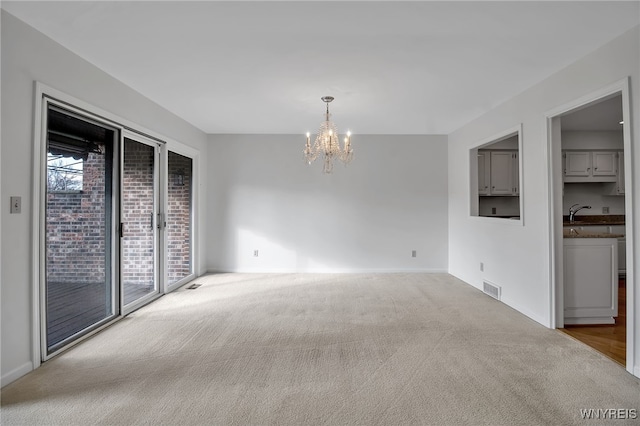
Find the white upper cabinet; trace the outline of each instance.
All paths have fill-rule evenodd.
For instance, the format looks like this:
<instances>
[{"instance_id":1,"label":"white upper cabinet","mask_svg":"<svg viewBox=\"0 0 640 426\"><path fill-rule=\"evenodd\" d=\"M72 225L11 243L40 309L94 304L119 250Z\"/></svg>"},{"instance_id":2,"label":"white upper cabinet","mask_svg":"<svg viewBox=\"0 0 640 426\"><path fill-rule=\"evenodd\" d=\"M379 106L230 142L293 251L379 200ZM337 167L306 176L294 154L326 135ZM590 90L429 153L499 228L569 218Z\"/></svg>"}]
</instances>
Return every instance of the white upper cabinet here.
<instances>
[{"instance_id":1,"label":"white upper cabinet","mask_svg":"<svg viewBox=\"0 0 640 426\"><path fill-rule=\"evenodd\" d=\"M491 195L514 195L516 192L514 186L514 153L510 151L491 151Z\"/></svg>"},{"instance_id":2,"label":"white upper cabinet","mask_svg":"<svg viewBox=\"0 0 640 426\"><path fill-rule=\"evenodd\" d=\"M482 152L478 151L478 195L489 195L490 173L490 156L488 152Z\"/></svg>"},{"instance_id":3,"label":"white upper cabinet","mask_svg":"<svg viewBox=\"0 0 640 426\"><path fill-rule=\"evenodd\" d=\"M620 151L616 153L616 160L617 168L616 181L611 184L606 186L605 195L625 195L625 179L624 156L624 151Z\"/></svg>"},{"instance_id":4,"label":"white upper cabinet","mask_svg":"<svg viewBox=\"0 0 640 426\"><path fill-rule=\"evenodd\" d=\"M618 163L617 152L613 151L564 151L563 155L564 169L564 182L616 182L618 171Z\"/></svg>"},{"instance_id":5,"label":"white upper cabinet","mask_svg":"<svg viewBox=\"0 0 640 426\"><path fill-rule=\"evenodd\" d=\"M478 152L478 195L507 196L514 196L519 194L519 172L517 151L507 150L484 150Z\"/></svg>"},{"instance_id":6,"label":"white upper cabinet","mask_svg":"<svg viewBox=\"0 0 640 426\"><path fill-rule=\"evenodd\" d=\"M617 157L616 152L599 152L595 151L592 153L593 165L593 176L610 176L615 177L617 170Z\"/></svg>"},{"instance_id":7,"label":"white upper cabinet","mask_svg":"<svg viewBox=\"0 0 640 426\"><path fill-rule=\"evenodd\" d=\"M591 153L586 151L582 152L576 152L565 152L563 157L565 161L564 173L565 177L573 176L580 177L586 177L590 176L591 166Z\"/></svg>"}]
</instances>

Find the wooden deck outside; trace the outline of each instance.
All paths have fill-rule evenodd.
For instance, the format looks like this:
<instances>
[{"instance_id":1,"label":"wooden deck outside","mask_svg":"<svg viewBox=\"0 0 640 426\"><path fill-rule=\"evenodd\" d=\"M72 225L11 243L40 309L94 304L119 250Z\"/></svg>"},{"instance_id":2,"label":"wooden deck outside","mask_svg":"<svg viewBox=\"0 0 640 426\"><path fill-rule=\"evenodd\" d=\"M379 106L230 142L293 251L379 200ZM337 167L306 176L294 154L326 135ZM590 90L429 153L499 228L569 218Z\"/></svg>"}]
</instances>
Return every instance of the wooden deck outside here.
<instances>
[{"instance_id":1,"label":"wooden deck outside","mask_svg":"<svg viewBox=\"0 0 640 426\"><path fill-rule=\"evenodd\" d=\"M110 291L105 291L105 282L78 283L58 282L49 282L47 286L47 338L48 346L52 347L73 335L112 315L112 299ZM125 303L129 303L153 291L153 286L124 283Z\"/></svg>"}]
</instances>

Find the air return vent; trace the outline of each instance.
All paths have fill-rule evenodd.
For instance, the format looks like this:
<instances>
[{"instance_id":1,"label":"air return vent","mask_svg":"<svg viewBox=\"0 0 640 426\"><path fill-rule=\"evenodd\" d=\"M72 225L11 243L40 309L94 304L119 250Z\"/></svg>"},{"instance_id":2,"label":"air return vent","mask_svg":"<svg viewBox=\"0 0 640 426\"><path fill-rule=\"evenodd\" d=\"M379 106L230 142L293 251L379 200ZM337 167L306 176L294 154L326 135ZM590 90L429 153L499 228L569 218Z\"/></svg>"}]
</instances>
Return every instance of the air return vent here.
<instances>
[{"instance_id":1,"label":"air return vent","mask_svg":"<svg viewBox=\"0 0 640 426\"><path fill-rule=\"evenodd\" d=\"M185 288L189 289L193 290L196 289L201 286L201 284L195 283L194 283L189 286Z\"/></svg>"},{"instance_id":2,"label":"air return vent","mask_svg":"<svg viewBox=\"0 0 640 426\"><path fill-rule=\"evenodd\" d=\"M500 300L501 296L501 287L487 281L483 281L483 292L497 300Z\"/></svg>"}]
</instances>

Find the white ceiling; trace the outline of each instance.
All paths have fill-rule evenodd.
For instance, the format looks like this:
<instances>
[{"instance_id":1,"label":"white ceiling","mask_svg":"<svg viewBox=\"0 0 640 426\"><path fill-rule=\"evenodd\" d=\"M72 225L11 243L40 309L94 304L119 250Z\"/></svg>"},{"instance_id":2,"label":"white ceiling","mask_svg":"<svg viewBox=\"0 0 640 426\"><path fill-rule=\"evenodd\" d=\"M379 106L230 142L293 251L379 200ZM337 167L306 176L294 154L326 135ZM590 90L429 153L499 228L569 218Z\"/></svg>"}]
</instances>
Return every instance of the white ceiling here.
<instances>
[{"instance_id":1,"label":"white ceiling","mask_svg":"<svg viewBox=\"0 0 640 426\"><path fill-rule=\"evenodd\" d=\"M351 130L357 134L447 134L583 56L639 23L639 1L537 2L457 2L383 2L295 1L231 2L137 1L13 2L3 1L1 7L206 133L314 133L323 117L324 105L320 98L328 94L336 98L330 107L340 131Z\"/></svg>"}]
</instances>

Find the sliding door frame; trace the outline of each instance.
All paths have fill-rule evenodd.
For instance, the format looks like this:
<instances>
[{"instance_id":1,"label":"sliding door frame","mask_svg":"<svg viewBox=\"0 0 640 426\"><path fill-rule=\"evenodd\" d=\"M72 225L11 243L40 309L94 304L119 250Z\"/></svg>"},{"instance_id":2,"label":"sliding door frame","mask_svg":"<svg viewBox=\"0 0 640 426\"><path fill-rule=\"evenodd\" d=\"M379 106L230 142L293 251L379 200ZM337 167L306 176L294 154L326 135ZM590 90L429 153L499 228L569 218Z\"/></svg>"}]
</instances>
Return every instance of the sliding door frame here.
<instances>
[{"instance_id":1,"label":"sliding door frame","mask_svg":"<svg viewBox=\"0 0 640 426\"><path fill-rule=\"evenodd\" d=\"M191 245L190 249L191 265L191 273L174 283L170 284L168 279L167 272L168 268L164 267L164 274L163 281L165 285L164 292L168 293L180 287L196 278L198 269L197 256L198 250L196 249L198 241L197 223L198 199L197 194L199 166L199 157L197 151L191 148L181 144L174 143L169 147L165 147L163 154L163 159L162 163L164 170L164 179L162 183L166 196L164 202L163 208L165 212L169 212L168 199L168 187L169 183L168 168L168 157L169 151L190 158L192 162L191 191L191 213L190 218L191 222L190 237ZM169 239L165 231L163 251L166 259L169 253L167 245Z\"/></svg>"},{"instance_id":2,"label":"sliding door frame","mask_svg":"<svg viewBox=\"0 0 640 426\"><path fill-rule=\"evenodd\" d=\"M118 230L117 219L119 215L118 160L122 127L102 119L98 116L47 96L43 96L40 121L41 141L38 156L40 160L36 169L40 172L34 184L38 186L39 190L33 192L38 198L39 209L34 209L34 220L38 227L37 261L39 270L37 279L39 294L38 298L40 350L42 360L47 360L91 335L96 333L121 316L120 291L118 276L119 272L119 259ZM111 303L111 314L91 326L68 337L80 336L50 352L48 342L47 311L47 268L46 264L47 252L46 224L47 214L47 185L46 181L47 151L48 112L51 107L65 111L81 120L110 129L114 131L111 176L110 211L104 213L110 216L111 227L106 232L105 248L110 259L107 285L111 287L110 295Z\"/></svg>"},{"instance_id":3,"label":"sliding door frame","mask_svg":"<svg viewBox=\"0 0 640 426\"><path fill-rule=\"evenodd\" d=\"M164 219L165 211L164 204L163 177L165 173L161 171L164 161L162 156L164 144L133 131L125 129L121 132L120 145L121 149L119 169L120 180L119 195L120 204L119 209L120 226L123 226L123 210L122 199L124 195L125 139L152 147L154 151L154 192L153 203L154 209L152 223L154 233L153 242L154 250L153 259L154 291L125 305L125 296L123 274L124 250L122 246L123 240L123 232L126 236L127 229L121 230L119 241L119 258L120 270L119 281L121 289L119 299L122 315L126 315L160 297L164 292L164 275L161 271L165 268L162 258L165 251L163 243L165 232Z\"/></svg>"},{"instance_id":4,"label":"sliding door frame","mask_svg":"<svg viewBox=\"0 0 640 426\"><path fill-rule=\"evenodd\" d=\"M31 239L31 335L32 369L38 368L42 362L58 354L91 336L124 317L120 303L120 314L111 321L97 328L49 356L45 356L48 352L42 348L42 335L44 317L41 312L43 292L41 285L46 274L43 255L44 241L42 214L45 205L43 163L46 159L46 130L43 125L46 115L46 105L51 102L84 116L88 116L119 130L121 140L126 130L164 145L161 150L160 159L160 193L167 190L166 164L168 150L190 157L193 161L192 218L192 275L170 286L166 285L166 269L162 266L166 260L166 240L161 236L159 241L158 282L159 292L158 297L176 289L196 277L199 267L198 207L199 203L199 151L119 116L99 108L40 82L34 80L34 115L32 179ZM113 264L115 277L120 277L119 264L119 228L115 235L116 258ZM120 211L119 196L114 199L112 208ZM160 209L166 211L166 197L160 201ZM119 181L114 183L114 188L119 188ZM119 157L113 160L119 163Z\"/></svg>"}]
</instances>

